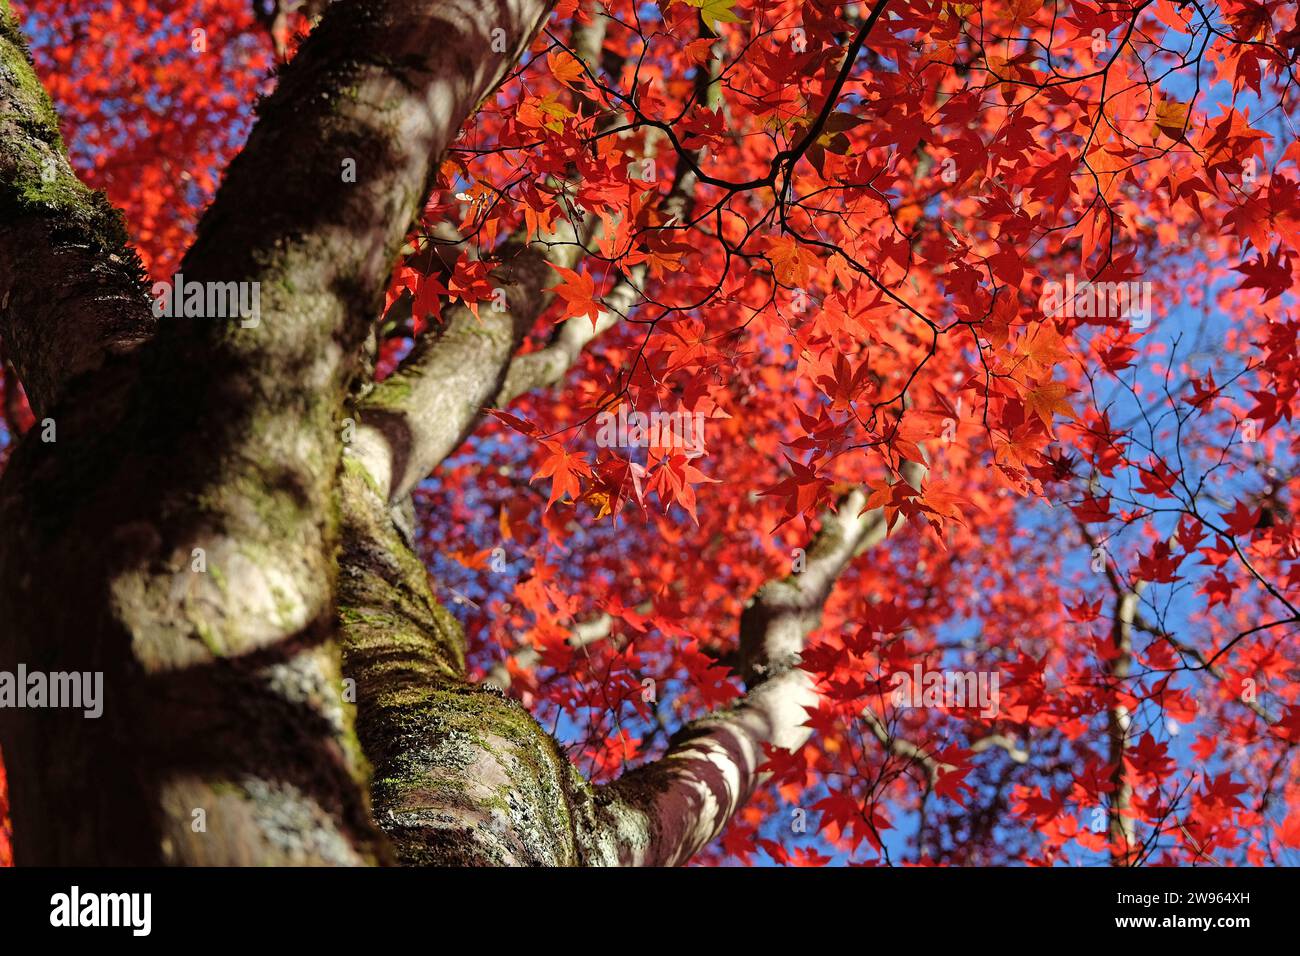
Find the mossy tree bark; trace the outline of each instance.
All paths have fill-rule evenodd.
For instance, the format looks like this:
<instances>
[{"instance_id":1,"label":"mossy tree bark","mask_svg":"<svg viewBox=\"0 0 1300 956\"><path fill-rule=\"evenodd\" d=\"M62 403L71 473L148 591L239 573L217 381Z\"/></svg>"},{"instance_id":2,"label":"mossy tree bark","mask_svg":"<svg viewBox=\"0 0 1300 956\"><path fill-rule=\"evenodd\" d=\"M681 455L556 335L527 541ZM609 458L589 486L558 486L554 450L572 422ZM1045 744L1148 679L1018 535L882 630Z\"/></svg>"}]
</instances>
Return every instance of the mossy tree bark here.
<instances>
[{"instance_id":1,"label":"mossy tree bark","mask_svg":"<svg viewBox=\"0 0 1300 956\"><path fill-rule=\"evenodd\" d=\"M369 815L365 767L342 696L334 612L342 410L361 368L364 343L404 236L426 196L444 148L530 43L550 7L544 0L343 0L333 5L287 69L201 225L182 269L187 281L259 282L261 321L169 318L156 328L111 210L75 182L62 157L52 108L33 72L7 2L0 0L0 210L0 255L31 245L22 258L0 258L0 331L36 407L55 421L55 441L41 441L36 428L14 452L0 488L0 667L104 673L104 717L94 720L56 710L2 710L5 753L15 768L11 799L19 862L362 863L384 859L388 851ZM356 160L357 183L343 182L341 163Z\"/></svg>"}]
</instances>

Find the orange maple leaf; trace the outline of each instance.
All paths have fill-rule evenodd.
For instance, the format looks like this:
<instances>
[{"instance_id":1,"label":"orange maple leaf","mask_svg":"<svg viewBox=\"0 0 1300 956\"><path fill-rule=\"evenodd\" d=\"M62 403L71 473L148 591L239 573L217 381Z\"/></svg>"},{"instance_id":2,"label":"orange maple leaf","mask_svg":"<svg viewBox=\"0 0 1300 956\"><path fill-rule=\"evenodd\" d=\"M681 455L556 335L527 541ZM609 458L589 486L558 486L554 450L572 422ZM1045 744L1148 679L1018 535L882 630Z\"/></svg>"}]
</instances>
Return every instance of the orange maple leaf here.
<instances>
[{"instance_id":1,"label":"orange maple leaf","mask_svg":"<svg viewBox=\"0 0 1300 956\"><path fill-rule=\"evenodd\" d=\"M1070 390L1066 384L1061 382L1048 382L1029 391L1025 397L1025 403L1028 408L1037 414L1051 434L1053 414L1058 413L1068 418L1073 418L1076 414L1066 398Z\"/></svg>"},{"instance_id":2,"label":"orange maple leaf","mask_svg":"<svg viewBox=\"0 0 1300 956\"><path fill-rule=\"evenodd\" d=\"M551 264L551 268L558 272L563 280L559 285L551 287L548 291L555 293L564 303L565 307L560 320L583 315L589 316L595 329L601 313L600 305L594 301L595 286L590 276L562 267Z\"/></svg>"}]
</instances>

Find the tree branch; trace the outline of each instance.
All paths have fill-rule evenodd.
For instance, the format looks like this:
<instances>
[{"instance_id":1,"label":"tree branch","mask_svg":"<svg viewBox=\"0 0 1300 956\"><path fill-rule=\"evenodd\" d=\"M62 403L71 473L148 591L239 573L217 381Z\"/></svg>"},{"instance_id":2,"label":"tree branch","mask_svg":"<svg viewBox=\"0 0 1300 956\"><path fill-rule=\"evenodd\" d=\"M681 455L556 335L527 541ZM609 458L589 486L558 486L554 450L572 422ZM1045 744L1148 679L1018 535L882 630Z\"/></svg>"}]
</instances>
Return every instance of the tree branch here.
<instances>
[{"instance_id":1,"label":"tree branch","mask_svg":"<svg viewBox=\"0 0 1300 956\"><path fill-rule=\"evenodd\" d=\"M807 713L819 700L811 676L797 665L807 637L820 624L822 609L836 581L857 554L885 539L902 521L889 528L882 509L863 511L868 496L857 488L822 518L822 526L807 552L805 570L763 585L742 614L740 644L742 669L749 691L739 704L691 724L676 735L667 755L595 791L602 828L596 832L593 851L600 861L628 865L679 865L716 838L762 780L758 768L765 761L764 744L789 751L804 745L812 731L804 725ZM922 479L922 468L908 465L904 478L917 487Z\"/></svg>"},{"instance_id":2,"label":"tree branch","mask_svg":"<svg viewBox=\"0 0 1300 956\"><path fill-rule=\"evenodd\" d=\"M0 333L38 419L54 407L69 381L100 366L110 353L129 353L151 336L156 324L148 306L140 260L128 244L121 215L102 195L85 188L69 164L52 103L39 80L8 0L0 0Z\"/></svg>"},{"instance_id":3,"label":"tree branch","mask_svg":"<svg viewBox=\"0 0 1300 956\"><path fill-rule=\"evenodd\" d=\"M1109 800L1109 832L1111 843L1112 866L1128 866L1138 848L1134 818L1129 814L1134 790L1123 765L1129 742L1128 738L1132 715L1126 706L1116 701L1108 710L1109 761L1112 765L1111 780L1112 788ZM1132 633L1143 581L1135 587L1123 589L1116 597L1116 611L1112 631L1112 648L1114 655L1108 668L1112 693L1119 695L1123 690L1123 684L1129 678L1132 664Z\"/></svg>"},{"instance_id":4,"label":"tree branch","mask_svg":"<svg viewBox=\"0 0 1300 956\"><path fill-rule=\"evenodd\" d=\"M1139 611L1135 615L1133 625L1138 629L1151 636L1167 642L1181 656L1195 661L1198 670L1203 670L1220 681L1227 681L1227 675L1198 649L1182 640L1148 620ZM1277 723L1280 718L1255 699L1247 700L1238 696L1239 702L1270 725Z\"/></svg>"}]
</instances>

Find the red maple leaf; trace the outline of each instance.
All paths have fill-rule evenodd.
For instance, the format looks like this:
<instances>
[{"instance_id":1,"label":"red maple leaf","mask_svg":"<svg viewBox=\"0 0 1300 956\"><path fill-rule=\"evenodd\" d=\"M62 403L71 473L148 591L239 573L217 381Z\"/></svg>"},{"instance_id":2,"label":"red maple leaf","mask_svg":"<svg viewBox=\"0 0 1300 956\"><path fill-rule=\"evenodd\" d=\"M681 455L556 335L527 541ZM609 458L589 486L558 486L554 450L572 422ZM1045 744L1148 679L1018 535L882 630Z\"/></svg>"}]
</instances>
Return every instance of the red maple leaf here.
<instances>
[{"instance_id":1,"label":"red maple leaf","mask_svg":"<svg viewBox=\"0 0 1300 956\"><path fill-rule=\"evenodd\" d=\"M541 478L552 477L551 493L548 502L548 508L566 494L572 499L578 499L580 492L580 477L590 477L591 470L585 459L585 453L571 453L560 443L550 440L544 440L540 444L549 452L529 482L535 481Z\"/></svg>"},{"instance_id":2,"label":"red maple leaf","mask_svg":"<svg viewBox=\"0 0 1300 956\"><path fill-rule=\"evenodd\" d=\"M594 300L595 288L593 279L589 276L554 264L549 265L560 275L563 281L549 289L565 304L557 321L572 317L585 315L590 317L594 329L596 327L602 310L600 305Z\"/></svg>"}]
</instances>

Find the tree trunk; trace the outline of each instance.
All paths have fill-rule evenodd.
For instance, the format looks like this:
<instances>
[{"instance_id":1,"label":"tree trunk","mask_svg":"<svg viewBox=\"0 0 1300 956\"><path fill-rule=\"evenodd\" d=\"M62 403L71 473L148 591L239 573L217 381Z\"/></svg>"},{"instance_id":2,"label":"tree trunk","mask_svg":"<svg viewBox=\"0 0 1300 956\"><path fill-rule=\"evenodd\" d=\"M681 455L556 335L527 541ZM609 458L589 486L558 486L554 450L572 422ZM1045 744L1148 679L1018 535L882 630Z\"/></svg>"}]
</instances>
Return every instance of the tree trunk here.
<instances>
[{"instance_id":1,"label":"tree trunk","mask_svg":"<svg viewBox=\"0 0 1300 956\"><path fill-rule=\"evenodd\" d=\"M372 863L390 853L369 815L365 764L343 699L334 603L339 533L340 428L371 323L407 229L422 206L444 147L531 42L550 6L542 0L342 1L333 5L290 65L207 214L182 269L187 281L257 282L260 289L260 319L168 318L153 336L150 306L111 210L74 181L63 155L52 108L33 72L6 1L0 0L0 210L0 333L36 407L54 422L53 441L40 441L36 428L14 453L0 486L0 621L0 668L103 673L104 713L98 720L61 710L3 709L3 741L11 767L15 859L21 863ZM356 183L345 182L339 170L349 158L357 163Z\"/></svg>"}]
</instances>

